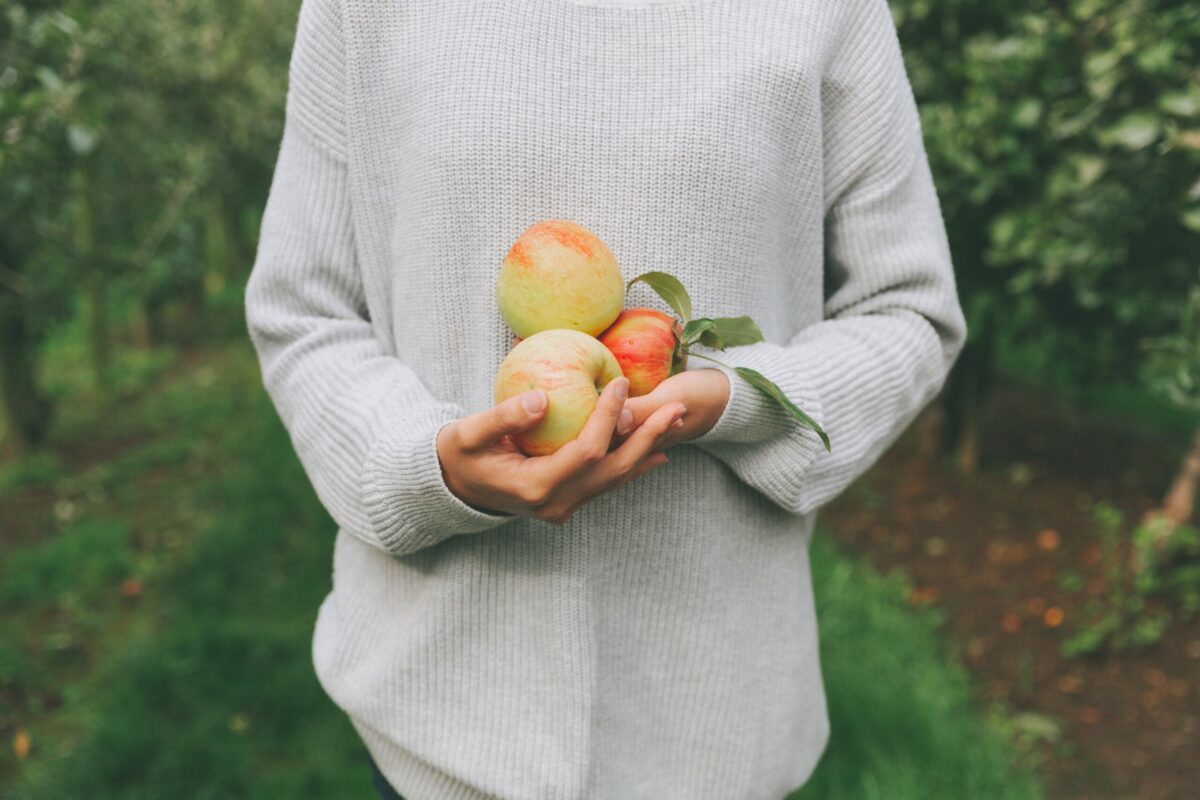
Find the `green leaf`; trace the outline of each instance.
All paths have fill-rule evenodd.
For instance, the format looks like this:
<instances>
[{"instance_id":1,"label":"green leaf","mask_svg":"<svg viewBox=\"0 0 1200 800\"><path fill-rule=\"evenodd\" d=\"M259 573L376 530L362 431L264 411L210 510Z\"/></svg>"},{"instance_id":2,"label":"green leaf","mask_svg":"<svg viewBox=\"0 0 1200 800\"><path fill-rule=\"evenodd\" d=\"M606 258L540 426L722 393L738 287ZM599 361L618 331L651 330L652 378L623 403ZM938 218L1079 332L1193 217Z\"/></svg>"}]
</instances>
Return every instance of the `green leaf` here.
<instances>
[{"instance_id":1,"label":"green leaf","mask_svg":"<svg viewBox=\"0 0 1200 800\"><path fill-rule=\"evenodd\" d=\"M627 288L640 281L645 283L659 295L680 317L685 325L691 320L692 306L690 298L686 290L680 281L668 273L657 271L651 271L638 276L628 282Z\"/></svg>"},{"instance_id":2,"label":"green leaf","mask_svg":"<svg viewBox=\"0 0 1200 800\"><path fill-rule=\"evenodd\" d=\"M82 125L74 124L68 125L67 134L68 143L73 152L79 155L85 155L94 149L97 143L97 134L93 130Z\"/></svg>"},{"instance_id":3,"label":"green leaf","mask_svg":"<svg viewBox=\"0 0 1200 800\"><path fill-rule=\"evenodd\" d=\"M764 340L763 334L757 325L749 316L738 316L740 317L719 318L714 319L711 332L723 345L720 349L756 343Z\"/></svg>"},{"instance_id":4,"label":"green leaf","mask_svg":"<svg viewBox=\"0 0 1200 800\"><path fill-rule=\"evenodd\" d=\"M1092 78L1098 77L1109 73L1119 64L1122 56L1118 50L1107 50L1105 51L1092 51L1085 56L1083 65L1086 76Z\"/></svg>"},{"instance_id":5,"label":"green leaf","mask_svg":"<svg viewBox=\"0 0 1200 800\"><path fill-rule=\"evenodd\" d=\"M1076 171L1076 178L1083 189L1089 186L1102 176L1107 167L1106 160L1098 156L1082 155L1077 158L1075 163Z\"/></svg>"},{"instance_id":6,"label":"green leaf","mask_svg":"<svg viewBox=\"0 0 1200 800\"><path fill-rule=\"evenodd\" d=\"M1017 734L1028 740L1055 742L1061 737L1061 727L1052 717L1031 712L1022 712L1012 715L1009 723Z\"/></svg>"},{"instance_id":7,"label":"green leaf","mask_svg":"<svg viewBox=\"0 0 1200 800\"><path fill-rule=\"evenodd\" d=\"M724 351L725 347L724 343L716 333L711 329L703 331L698 342L703 346L718 350Z\"/></svg>"},{"instance_id":8,"label":"green leaf","mask_svg":"<svg viewBox=\"0 0 1200 800\"><path fill-rule=\"evenodd\" d=\"M1185 209L1180 215L1180 219L1184 226L1195 232L1200 233L1200 205L1189 209Z\"/></svg>"},{"instance_id":9,"label":"green leaf","mask_svg":"<svg viewBox=\"0 0 1200 800\"><path fill-rule=\"evenodd\" d=\"M1017 104L1012 114L1012 119L1015 126L1019 128L1026 129L1035 127L1041 119L1044 104L1036 98L1025 98Z\"/></svg>"},{"instance_id":10,"label":"green leaf","mask_svg":"<svg viewBox=\"0 0 1200 800\"><path fill-rule=\"evenodd\" d=\"M1157 139L1160 131L1160 122L1158 116L1152 112L1133 112L1123 117L1113 125L1100 132L1100 140L1107 145L1114 145L1127 150L1136 150L1146 147Z\"/></svg>"},{"instance_id":11,"label":"green leaf","mask_svg":"<svg viewBox=\"0 0 1200 800\"><path fill-rule=\"evenodd\" d=\"M1175 42L1168 39L1164 39L1147 47L1140 48L1134 57L1137 65L1147 72L1157 74L1169 71L1173 64L1176 47Z\"/></svg>"},{"instance_id":12,"label":"green leaf","mask_svg":"<svg viewBox=\"0 0 1200 800\"><path fill-rule=\"evenodd\" d=\"M48 67L44 66L40 66L35 69L35 74L44 88L51 92L59 91L63 85L63 81L57 73Z\"/></svg>"},{"instance_id":13,"label":"green leaf","mask_svg":"<svg viewBox=\"0 0 1200 800\"><path fill-rule=\"evenodd\" d=\"M1200 85L1193 85L1186 90L1166 93L1159 97L1159 106L1164 112L1184 117L1193 117L1200 116Z\"/></svg>"},{"instance_id":14,"label":"green leaf","mask_svg":"<svg viewBox=\"0 0 1200 800\"><path fill-rule=\"evenodd\" d=\"M691 320L684 326L682 336L682 342L685 346L700 338L703 333L714 326L715 320L707 318L700 318Z\"/></svg>"},{"instance_id":15,"label":"green leaf","mask_svg":"<svg viewBox=\"0 0 1200 800\"><path fill-rule=\"evenodd\" d=\"M778 403L786 411L793 417L816 432L827 451L831 452L830 440L819 424L817 423L790 400L777 385L755 370L745 367L738 366L733 368L736 373L761 392Z\"/></svg>"}]
</instances>

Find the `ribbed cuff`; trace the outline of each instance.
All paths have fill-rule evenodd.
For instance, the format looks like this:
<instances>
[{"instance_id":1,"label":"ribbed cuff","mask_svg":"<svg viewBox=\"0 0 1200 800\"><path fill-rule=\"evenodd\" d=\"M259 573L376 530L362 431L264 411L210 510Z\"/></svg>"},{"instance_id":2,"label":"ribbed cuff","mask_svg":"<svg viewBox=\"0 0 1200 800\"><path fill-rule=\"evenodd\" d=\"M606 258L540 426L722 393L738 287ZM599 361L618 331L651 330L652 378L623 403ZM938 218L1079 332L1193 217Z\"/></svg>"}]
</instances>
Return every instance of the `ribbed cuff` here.
<instances>
[{"instance_id":1,"label":"ribbed cuff","mask_svg":"<svg viewBox=\"0 0 1200 800\"><path fill-rule=\"evenodd\" d=\"M445 483L436 447L437 433L454 419L453 413L445 410L416 425L387 431L372 448L363 471L363 498L368 516L383 547L394 554L402 555L439 542L454 535L481 532L496 527L515 517L510 515L488 513L468 505L453 493ZM412 435L413 429L423 431L418 435Z\"/></svg>"},{"instance_id":2,"label":"ribbed cuff","mask_svg":"<svg viewBox=\"0 0 1200 800\"><path fill-rule=\"evenodd\" d=\"M780 348L765 343L729 348L726 352L697 348L693 354L709 355L723 362L723 366L701 358L689 357L686 369L715 368L723 372L729 380L730 394L725 408L715 424L701 436L688 440L692 444L702 445L717 442L750 443L772 440L786 434L798 423L772 399L768 397L735 372L730 367L750 367L778 384L791 400L806 413L819 421L820 413L819 402L814 392L790 384L772 366L772 356L778 357Z\"/></svg>"}]
</instances>

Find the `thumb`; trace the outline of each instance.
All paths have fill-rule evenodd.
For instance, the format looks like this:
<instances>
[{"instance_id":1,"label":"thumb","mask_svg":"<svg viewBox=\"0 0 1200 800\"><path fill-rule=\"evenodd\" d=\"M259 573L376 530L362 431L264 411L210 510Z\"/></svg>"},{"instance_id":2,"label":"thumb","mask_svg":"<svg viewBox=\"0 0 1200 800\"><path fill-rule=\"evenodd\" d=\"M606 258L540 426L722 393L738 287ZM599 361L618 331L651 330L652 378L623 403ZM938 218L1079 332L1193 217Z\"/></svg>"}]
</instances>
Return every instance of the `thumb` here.
<instances>
[{"instance_id":1,"label":"thumb","mask_svg":"<svg viewBox=\"0 0 1200 800\"><path fill-rule=\"evenodd\" d=\"M464 449L481 449L490 446L507 434L521 432L535 427L545 415L548 405L548 397L543 389L535 389L509 398L487 410L463 418L459 424L459 442Z\"/></svg>"}]
</instances>

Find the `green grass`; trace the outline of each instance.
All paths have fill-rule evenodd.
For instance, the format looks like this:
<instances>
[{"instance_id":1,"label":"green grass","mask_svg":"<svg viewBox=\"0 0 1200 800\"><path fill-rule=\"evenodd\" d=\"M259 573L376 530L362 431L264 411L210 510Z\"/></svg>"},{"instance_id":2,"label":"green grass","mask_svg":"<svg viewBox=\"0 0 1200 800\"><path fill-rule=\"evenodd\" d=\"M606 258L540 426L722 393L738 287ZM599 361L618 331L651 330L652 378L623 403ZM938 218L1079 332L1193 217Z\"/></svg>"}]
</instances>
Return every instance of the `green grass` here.
<instances>
[{"instance_id":1,"label":"green grass","mask_svg":"<svg viewBox=\"0 0 1200 800\"><path fill-rule=\"evenodd\" d=\"M33 609L44 606L65 605L67 597L88 597L102 592L109 586L132 573L134 557L129 528L122 522L97 519L89 519L65 529L56 536L36 545L17 549L6 566L4 582L0 586L0 607Z\"/></svg>"},{"instance_id":2,"label":"green grass","mask_svg":"<svg viewBox=\"0 0 1200 800\"><path fill-rule=\"evenodd\" d=\"M973 703L967 673L949 654L939 635L940 617L934 610L917 611L905 606L908 584L898 576L883 577L863 563L850 560L817 531L812 548L814 581L821 637L822 666L832 729L830 744L818 770L796 798L854 798L858 800L896 800L900 798L981 798L1013 800L1042 797L1040 785L1028 769L1013 770L1015 750L1003 713L993 710L983 722Z\"/></svg>"},{"instance_id":3,"label":"green grass","mask_svg":"<svg viewBox=\"0 0 1200 800\"><path fill-rule=\"evenodd\" d=\"M18 763L6 741L0 757L0 798L19 800L90 798L371 797L364 752L347 721L320 690L310 662L310 638L317 608L328 588L333 526L315 497L263 392L253 356L244 345L214 352L202 365L156 387L128 410L126 432L149 437L82 475L63 475L52 460L31 473L77 495L81 512L51 536L10 548L0 566L0 697L22 697L12 713L34 742L31 757ZM834 731L828 752L803 798L1040 798L1036 780L1008 770L1015 750L1001 730L972 707L965 674L946 656L931 612L915 613L903 605L903 586L847 559L819 536L814 551L824 667ZM119 587L133 577L144 585L137 598L122 597Z\"/></svg>"},{"instance_id":4,"label":"green grass","mask_svg":"<svg viewBox=\"0 0 1200 800\"><path fill-rule=\"evenodd\" d=\"M57 455L51 452L44 452L31 455L23 459L0 466L0 500L8 492L27 487L49 485L63 476L62 462Z\"/></svg>"},{"instance_id":5,"label":"green grass","mask_svg":"<svg viewBox=\"0 0 1200 800\"><path fill-rule=\"evenodd\" d=\"M18 549L0 572L0 599L10 605L28 600L27 611L51 604L57 627L74 608L81 616L97 613L77 602L88 595L101 606L110 605L124 577L140 575L147 579L135 613L107 608L108 625L96 633L94 665L64 692L62 708L26 721L36 750L26 762L15 766L7 746L2 756L15 780L7 798L190 798L370 796L364 753L347 721L320 691L310 662L310 637L316 610L329 585L332 525L310 490L285 434L262 393L256 369L248 354L239 347L148 397L138 410L142 424L162 437L94 468L83 483L106 491L112 506L149 523L147 539L155 545L135 557L128 552L129 532L115 523L88 520L44 542ZM49 664L41 647L14 647L15 631L0 640L0 680L26 677ZM178 528L171 537L154 537L156 517ZM133 481L139 473L158 479L149 493ZM80 624L72 629L78 637L97 626ZM61 603L65 591L76 601Z\"/></svg>"}]
</instances>

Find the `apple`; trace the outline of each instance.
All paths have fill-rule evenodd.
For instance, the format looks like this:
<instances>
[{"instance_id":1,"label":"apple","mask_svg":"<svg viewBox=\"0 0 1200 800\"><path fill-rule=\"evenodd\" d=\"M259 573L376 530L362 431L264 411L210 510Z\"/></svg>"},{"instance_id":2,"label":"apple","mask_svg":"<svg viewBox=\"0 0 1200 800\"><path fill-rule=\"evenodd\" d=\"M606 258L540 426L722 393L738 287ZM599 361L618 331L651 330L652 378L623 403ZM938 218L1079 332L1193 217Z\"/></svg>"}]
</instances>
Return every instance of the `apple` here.
<instances>
[{"instance_id":1,"label":"apple","mask_svg":"<svg viewBox=\"0 0 1200 800\"><path fill-rule=\"evenodd\" d=\"M683 329L681 324L669 315L652 309L637 308L623 310L612 325L599 336L599 340L615 357L623 373L630 383L629 396L634 397L648 394L672 373L674 366L676 371L683 369L686 362L686 354L678 346Z\"/></svg>"},{"instance_id":2,"label":"apple","mask_svg":"<svg viewBox=\"0 0 1200 800\"><path fill-rule=\"evenodd\" d=\"M616 260L602 240L584 227L568 220L546 220L535 224L520 235L503 260L496 286L496 299L501 315L514 333L523 338L549 329L573 329L595 337L616 319L624 304L625 286Z\"/></svg>"},{"instance_id":3,"label":"apple","mask_svg":"<svg viewBox=\"0 0 1200 800\"><path fill-rule=\"evenodd\" d=\"M612 353L593 336L571 329L552 329L535 333L525 338L510 351L498 369L494 385L494 401L498 403L529 390L541 388L547 393L548 408L542 421L531 430L510 436L517 448L529 456L548 455L578 436L594 409L601 391L612 380L622 376L620 366Z\"/></svg>"}]
</instances>

